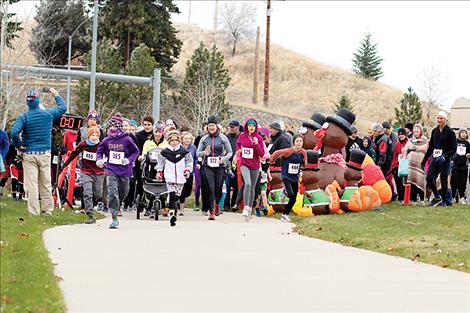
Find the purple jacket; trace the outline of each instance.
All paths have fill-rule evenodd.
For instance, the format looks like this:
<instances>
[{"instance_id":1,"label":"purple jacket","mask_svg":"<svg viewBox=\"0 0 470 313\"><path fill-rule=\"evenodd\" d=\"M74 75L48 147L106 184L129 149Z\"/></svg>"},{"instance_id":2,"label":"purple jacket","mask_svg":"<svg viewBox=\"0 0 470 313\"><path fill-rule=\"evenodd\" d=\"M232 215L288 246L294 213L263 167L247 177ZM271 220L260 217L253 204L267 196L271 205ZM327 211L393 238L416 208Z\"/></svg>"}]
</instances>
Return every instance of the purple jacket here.
<instances>
[{"instance_id":1,"label":"purple jacket","mask_svg":"<svg viewBox=\"0 0 470 313\"><path fill-rule=\"evenodd\" d=\"M131 177L133 174L133 163L138 157L140 152L139 149L130 136L127 133L121 132L115 137L110 136L106 137L99 145L97 153L97 160L105 159L106 161L105 165L106 173L118 176L122 176ZM124 165L120 162L125 158L129 160L128 165Z\"/></svg>"}]
</instances>

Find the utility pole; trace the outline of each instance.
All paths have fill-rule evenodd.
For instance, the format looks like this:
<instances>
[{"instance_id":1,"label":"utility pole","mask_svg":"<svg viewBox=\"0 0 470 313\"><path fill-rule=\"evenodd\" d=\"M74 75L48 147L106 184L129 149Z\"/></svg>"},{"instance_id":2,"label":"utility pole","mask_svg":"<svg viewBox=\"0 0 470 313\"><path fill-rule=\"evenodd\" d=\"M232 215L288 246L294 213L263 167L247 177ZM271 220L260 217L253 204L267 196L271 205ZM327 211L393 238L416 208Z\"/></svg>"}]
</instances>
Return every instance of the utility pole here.
<instances>
[{"instance_id":1,"label":"utility pole","mask_svg":"<svg viewBox=\"0 0 470 313\"><path fill-rule=\"evenodd\" d=\"M98 21L97 17L98 13L98 0L94 0L94 5L93 28L92 51L91 77L90 84L90 93L89 108L90 110L95 108L95 98L96 76L96 65L97 43L97 35Z\"/></svg>"},{"instance_id":2,"label":"utility pole","mask_svg":"<svg viewBox=\"0 0 470 313\"><path fill-rule=\"evenodd\" d=\"M267 6L266 27L266 35L265 68L264 90L263 102L265 107L268 107L269 99L269 79L270 57L270 27L271 5L271 0L267 0Z\"/></svg>"},{"instance_id":3,"label":"utility pole","mask_svg":"<svg viewBox=\"0 0 470 313\"><path fill-rule=\"evenodd\" d=\"M258 103L258 95L259 75L259 56L260 36L260 27L257 27L256 40L255 52L254 73L253 97L252 101L253 105Z\"/></svg>"},{"instance_id":4,"label":"utility pole","mask_svg":"<svg viewBox=\"0 0 470 313\"><path fill-rule=\"evenodd\" d=\"M191 0L189 0L189 7L188 20L188 24L192 23L190 22L191 18Z\"/></svg>"},{"instance_id":5,"label":"utility pole","mask_svg":"<svg viewBox=\"0 0 470 313\"><path fill-rule=\"evenodd\" d=\"M217 21L218 13L218 0L216 0L215 3L214 20L213 31L216 33L217 32L218 20Z\"/></svg>"}]
</instances>

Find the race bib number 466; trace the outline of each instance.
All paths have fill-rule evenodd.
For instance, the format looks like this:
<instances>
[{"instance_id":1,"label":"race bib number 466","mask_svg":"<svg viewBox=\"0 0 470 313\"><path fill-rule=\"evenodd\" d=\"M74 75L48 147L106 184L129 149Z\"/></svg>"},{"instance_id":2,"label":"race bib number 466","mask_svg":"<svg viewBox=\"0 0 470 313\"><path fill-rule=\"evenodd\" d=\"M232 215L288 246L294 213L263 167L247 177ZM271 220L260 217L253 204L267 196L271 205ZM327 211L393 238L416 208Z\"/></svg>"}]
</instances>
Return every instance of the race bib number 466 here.
<instances>
[{"instance_id":1,"label":"race bib number 466","mask_svg":"<svg viewBox=\"0 0 470 313\"><path fill-rule=\"evenodd\" d=\"M110 151L109 156L109 163L113 164L122 165L122 161L124 158L124 152L122 152Z\"/></svg>"},{"instance_id":2,"label":"race bib number 466","mask_svg":"<svg viewBox=\"0 0 470 313\"><path fill-rule=\"evenodd\" d=\"M92 161L96 161L96 153L85 151L83 153L83 159L84 159Z\"/></svg>"}]
</instances>

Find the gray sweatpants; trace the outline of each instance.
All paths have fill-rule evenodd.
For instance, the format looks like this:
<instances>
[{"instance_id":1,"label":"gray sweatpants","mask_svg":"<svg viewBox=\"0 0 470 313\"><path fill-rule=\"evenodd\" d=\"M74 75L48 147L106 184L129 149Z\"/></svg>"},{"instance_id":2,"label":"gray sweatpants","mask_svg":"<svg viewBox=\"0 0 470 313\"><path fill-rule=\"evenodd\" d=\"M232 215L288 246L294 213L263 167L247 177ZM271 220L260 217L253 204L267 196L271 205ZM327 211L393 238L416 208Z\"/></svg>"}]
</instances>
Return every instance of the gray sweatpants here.
<instances>
[{"instance_id":1,"label":"gray sweatpants","mask_svg":"<svg viewBox=\"0 0 470 313\"><path fill-rule=\"evenodd\" d=\"M251 208L253 204L255 195L255 190L259 174L260 174L260 169L252 170L245 166L241 166L240 168L242 177L243 179L243 187L244 185L243 194L244 205L249 207Z\"/></svg>"},{"instance_id":2,"label":"gray sweatpants","mask_svg":"<svg viewBox=\"0 0 470 313\"><path fill-rule=\"evenodd\" d=\"M109 208L112 215L113 219L117 218L117 215L120 207L120 203L126 198L129 190L129 183L130 177L116 176L108 173L107 179L108 201Z\"/></svg>"},{"instance_id":3,"label":"gray sweatpants","mask_svg":"<svg viewBox=\"0 0 470 313\"><path fill-rule=\"evenodd\" d=\"M102 199L103 184L104 174L97 175L95 174L90 175L83 173L82 174L83 198L85 209L87 214L93 214L93 199Z\"/></svg>"}]
</instances>

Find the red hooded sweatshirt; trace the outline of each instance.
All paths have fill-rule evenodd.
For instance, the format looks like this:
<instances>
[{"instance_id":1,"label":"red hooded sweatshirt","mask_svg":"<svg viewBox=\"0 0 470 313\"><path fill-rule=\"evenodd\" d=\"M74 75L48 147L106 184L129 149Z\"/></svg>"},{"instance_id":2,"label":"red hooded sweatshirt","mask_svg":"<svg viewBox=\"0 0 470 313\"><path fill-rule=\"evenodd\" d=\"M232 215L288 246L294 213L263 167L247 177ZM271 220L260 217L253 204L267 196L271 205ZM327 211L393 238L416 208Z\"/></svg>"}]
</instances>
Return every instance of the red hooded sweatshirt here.
<instances>
[{"instance_id":1,"label":"red hooded sweatshirt","mask_svg":"<svg viewBox=\"0 0 470 313\"><path fill-rule=\"evenodd\" d=\"M236 148L237 152L241 149L240 156L241 161L240 166L246 166L248 169L253 170L259 169L261 165L260 159L265 155L265 148L264 143L262 137L258 133L258 122L253 118L248 118L244 126L244 131L240 135L238 139L236 144ZM249 135L247 125L249 121L256 121L256 128L253 134ZM258 142L257 144L252 143L254 138L257 138Z\"/></svg>"}]
</instances>

